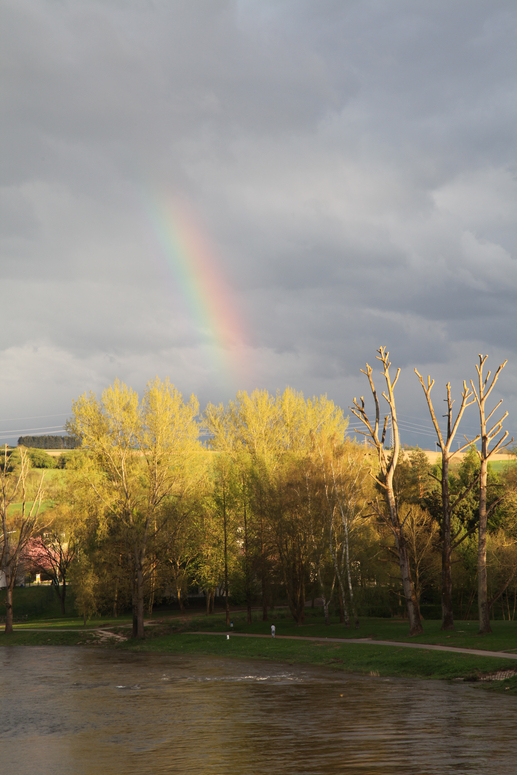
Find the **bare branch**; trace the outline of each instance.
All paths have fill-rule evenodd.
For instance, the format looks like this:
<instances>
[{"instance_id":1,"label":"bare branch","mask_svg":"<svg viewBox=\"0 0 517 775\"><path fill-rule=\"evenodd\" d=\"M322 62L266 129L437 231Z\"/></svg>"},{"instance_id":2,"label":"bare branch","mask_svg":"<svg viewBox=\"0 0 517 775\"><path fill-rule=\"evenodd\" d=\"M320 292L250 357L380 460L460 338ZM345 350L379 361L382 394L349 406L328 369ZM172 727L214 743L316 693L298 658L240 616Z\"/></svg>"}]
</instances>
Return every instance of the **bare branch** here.
<instances>
[{"instance_id":1,"label":"bare branch","mask_svg":"<svg viewBox=\"0 0 517 775\"><path fill-rule=\"evenodd\" d=\"M503 402L503 399L500 399L499 401L490 413L486 418L486 422L488 422L492 416ZM509 415L507 411L505 416Z\"/></svg>"},{"instance_id":2,"label":"bare branch","mask_svg":"<svg viewBox=\"0 0 517 775\"><path fill-rule=\"evenodd\" d=\"M456 450L452 452L450 456L451 458L456 455L462 453L466 448L470 447L476 443L480 438L480 434L477 435L477 436L470 440L469 441L465 435L465 437L467 440L465 444L464 444Z\"/></svg>"},{"instance_id":3,"label":"bare branch","mask_svg":"<svg viewBox=\"0 0 517 775\"><path fill-rule=\"evenodd\" d=\"M498 452L501 448L505 448L509 446L514 441L513 436L509 441L504 443L508 436L510 432L505 431L504 435L488 453L487 458L488 459L494 454Z\"/></svg>"}]
</instances>

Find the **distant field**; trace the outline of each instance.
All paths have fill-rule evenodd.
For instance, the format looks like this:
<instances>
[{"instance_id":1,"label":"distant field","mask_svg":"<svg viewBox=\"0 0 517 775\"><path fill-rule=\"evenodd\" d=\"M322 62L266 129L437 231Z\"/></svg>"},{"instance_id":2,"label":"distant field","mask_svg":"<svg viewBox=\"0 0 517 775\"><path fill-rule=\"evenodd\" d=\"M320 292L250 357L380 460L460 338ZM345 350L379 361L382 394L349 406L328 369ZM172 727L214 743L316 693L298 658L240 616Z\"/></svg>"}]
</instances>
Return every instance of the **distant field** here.
<instances>
[{"instance_id":1,"label":"distant field","mask_svg":"<svg viewBox=\"0 0 517 775\"><path fill-rule=\"evenodd\" d=\"M501 453L503 454L498 454L490 461L495 470L500 470L504 465L508 464L517 463L517 456L509 453ZM425 453L430 463L435 464L441 459L441 452L434 450L423 450ZM58 457L61 455L67 455L74 451L70 449L46 449L42 451L53 457ZM465 453L464 452L455 455L453 460L461 461Z\"/></svg>"},{"instance_id":2,"label":"distant field","mask_svg":"<svg viewBox=\"0 0 517 775\"><path fill-rule=\"evenodd\" d=\"M517 459L516 455L508 453L496 454L492 459L489 460L495 471L503 469L509 465L515 464L517 463ZM441 460L441 452L432 450L423 450L425 453L430 463L435 464ZM465 451L454 456L453 460L461 461L464 456Z\"/></svg>"},{"instance_id":3,"label":"distant field","mask_svg":"<svg viewBox=\"0 0 517 775\"><path fill-rule=\"evenodd\" d=\"M495 472L502 472L506 471L511 467L517 465L517 460L515 456L511 456L512 459L505 460L501 460L497 457L492 461L490 461L491 466Z\"/></svg>"}]
</instances>

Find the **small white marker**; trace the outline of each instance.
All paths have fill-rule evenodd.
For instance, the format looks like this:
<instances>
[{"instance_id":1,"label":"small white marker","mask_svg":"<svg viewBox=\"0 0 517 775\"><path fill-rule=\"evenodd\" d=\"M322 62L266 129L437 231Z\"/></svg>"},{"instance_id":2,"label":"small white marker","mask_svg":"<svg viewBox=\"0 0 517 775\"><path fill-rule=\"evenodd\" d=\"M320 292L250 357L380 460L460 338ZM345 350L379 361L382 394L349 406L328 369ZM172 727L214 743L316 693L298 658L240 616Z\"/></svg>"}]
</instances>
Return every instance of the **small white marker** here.
<instances>
[{"instance_id":1,"label":"small white marker","mask_svg":"<svg viewBox=\"0 0 517 775\"><path fill-rule=\"evenodd\" d=\"M230 637L227 633L227 640L231 639L230 638Z\"/></svg>"}]
</instances>

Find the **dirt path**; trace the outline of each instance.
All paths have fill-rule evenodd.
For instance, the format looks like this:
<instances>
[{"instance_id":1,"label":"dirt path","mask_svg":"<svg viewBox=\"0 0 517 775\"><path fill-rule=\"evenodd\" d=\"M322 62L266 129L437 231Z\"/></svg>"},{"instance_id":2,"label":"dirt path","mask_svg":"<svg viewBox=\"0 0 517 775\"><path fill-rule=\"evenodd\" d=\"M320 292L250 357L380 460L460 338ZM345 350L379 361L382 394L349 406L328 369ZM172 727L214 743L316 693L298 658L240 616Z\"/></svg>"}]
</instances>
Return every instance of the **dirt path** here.
<instances>
[{"instance_id":1,"label":"dirt path","mask_svg":"<svg viewBox=\"0 0 517 775\"><path fill-rule=\"evenodd\" d=\"M375 645L438 651L473 655L502 658L506 659L517 660L517 654L512 654L507 652L503 652L447 646L429 644L378 640L367 638L360 639L348 638L343 638L277 635L275 639L336 643L344 645L351 644ZM266 638L271 639L270 635L244 633L230 633L230 637ZM196 632L186 632L182 634L197 635L215 635L226 636L228 633Z\"/></svg>"}]
</instances>

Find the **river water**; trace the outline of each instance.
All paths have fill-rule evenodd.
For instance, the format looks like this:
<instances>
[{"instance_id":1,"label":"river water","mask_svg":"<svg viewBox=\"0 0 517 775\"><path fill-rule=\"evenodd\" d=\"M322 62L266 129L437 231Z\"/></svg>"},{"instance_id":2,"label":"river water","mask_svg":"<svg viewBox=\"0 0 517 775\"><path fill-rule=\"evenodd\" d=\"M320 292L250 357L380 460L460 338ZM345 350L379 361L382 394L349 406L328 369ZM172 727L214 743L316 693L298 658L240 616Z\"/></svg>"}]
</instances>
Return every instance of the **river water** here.
<instances>
[{"instance_id":1,"label":"river water","mask_svg":"<svg viewBox=\"0 0 517 775\"><path fill-rule=\"evenodd\" d=\"M15 648L0 648L0 774L5 775L121 775L128 773L194 773L198 775L317 774L353 774L442 775L470 773L517 774L517 698L488 693L465 684L350 676L329 670L273 663L144 654L69 648Z\"/></svg>"}]
</instances>

